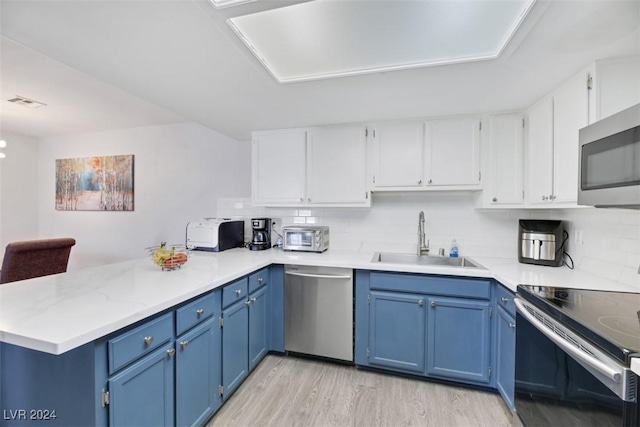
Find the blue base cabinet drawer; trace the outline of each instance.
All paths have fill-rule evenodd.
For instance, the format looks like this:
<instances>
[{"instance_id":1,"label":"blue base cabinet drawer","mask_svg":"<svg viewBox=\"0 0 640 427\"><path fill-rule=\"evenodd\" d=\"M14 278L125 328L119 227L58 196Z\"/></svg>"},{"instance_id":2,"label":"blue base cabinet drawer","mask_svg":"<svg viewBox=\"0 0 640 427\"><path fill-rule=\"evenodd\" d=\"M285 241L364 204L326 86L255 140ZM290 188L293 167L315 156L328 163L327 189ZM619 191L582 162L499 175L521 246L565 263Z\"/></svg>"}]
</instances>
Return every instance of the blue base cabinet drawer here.
<instances>
[{"instance_id":1,"label":"blue base cabinet drawer","mask_svg":"<svg viewBox=\"0 0 640 427\"><path fill-rule=\"evenodd\" d=\"M147 353L172 340L173 336L173 311L162 316L108 341L109 374L111 374Z\"/></svg>"},{"instance_id":2,"label":"blue base cabinet drawer","mask_svg":"<svg viewBox=\"0 0 640 427\"><path fill-rule=\"evenodd\" d=\"M226 308L238 301L242 300L246 300L248 295L248 278L243 278L225 286L222 291L222 309Z\"/></svg>"},{"instance_id":3,"label":"blue base cabinet drawer","mask_svg":"<svg viewBox=\"0 0 640 427\"><path fill-rule=\"evenodd\" d=\"M176 310L176 334L180 335L190 329L194 326L206 320L211 317L216 309L215 302L214 293L210 293Z\"/></svg>"},{"instance_id":4,"label":"blue base cabinet drawer","mask_svg":"<svg viewBox=\"0 0 640 427\"><path fill-rule=\"evenodd\" d=\"M496 300L499 307L500 307L513 317L516 315L516 310L514 300L514 293L513 293L500 284L497 284L495 288L496 290Z\"/></svg>"}]
</instances>

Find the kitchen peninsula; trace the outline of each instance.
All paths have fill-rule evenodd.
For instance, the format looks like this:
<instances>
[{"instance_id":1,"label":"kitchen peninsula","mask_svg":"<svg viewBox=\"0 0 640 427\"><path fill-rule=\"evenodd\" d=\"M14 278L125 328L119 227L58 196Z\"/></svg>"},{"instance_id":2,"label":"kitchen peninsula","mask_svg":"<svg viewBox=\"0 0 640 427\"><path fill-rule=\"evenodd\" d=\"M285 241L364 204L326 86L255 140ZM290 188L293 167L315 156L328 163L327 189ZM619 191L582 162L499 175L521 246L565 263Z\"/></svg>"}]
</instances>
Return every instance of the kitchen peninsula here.
<instances>
[{"instance_id":1,"label":"kitchen peninsula","mask_svg":"<svg viewBox=\"0 0 640 427\"><path fill-rule=\"evenodd\" d=\"M256 252L241 248L218 253L195 252L181 270L163 272L146 257L134 260L3 285L0 289L0 339L2 343L0 400L6 415L0 422L8 426L28 424L39 421L17 417L17 410L55 411L56 417L47 425L66 425L77 424L114 425L119 414L115 404L116 391L109 387L139 363L156 354L163 361L196 340L183 338L202 329L213 336L220 333L221 320L239 296L258 295L261 284L266 283L267 350L283 352L283 264L312 265L417 274L487 279L495 283L494 290L506 288L513 292L518 284L547 285L633 291L630 287L565 268L552 268L520 264L514 259L474 258L483 268L463 268L372 263L373 252L356 253L330 250L322 254L288 253L276 249ZM133 341L126 341L132 336L151 340L148 348L137 349ZM193 322L180 330L180 318L195 313ZM138 412L148 403L141 392L141 400L131 403ZM173 407L162 418L171 425L174 419ZM220 404L231 394L232 390L220 390ZM122 362L113 362L120 348L126 353ZM173 368L161 378L173 381ZM226 307L227 288L234 299ZM207 307L206 314L199 315L200 303ZM203 423L218 407L209 409ZM220 341L216 341L214 352L219 351ZM250 306L252 298L240 304ZM245 371L238 384L249 374ZM169 369L152 366L148 369ZM181 410L175 409L179 418Z\"/></svg>"}]
</instances>

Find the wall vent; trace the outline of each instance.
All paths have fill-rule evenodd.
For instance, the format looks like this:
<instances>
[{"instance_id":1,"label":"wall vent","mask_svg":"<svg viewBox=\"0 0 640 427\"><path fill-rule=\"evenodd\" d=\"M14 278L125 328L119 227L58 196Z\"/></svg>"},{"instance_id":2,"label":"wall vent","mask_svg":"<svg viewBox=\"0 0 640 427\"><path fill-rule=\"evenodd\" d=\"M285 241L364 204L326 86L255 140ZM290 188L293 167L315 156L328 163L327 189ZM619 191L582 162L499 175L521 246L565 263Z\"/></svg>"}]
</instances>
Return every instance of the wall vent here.
<instances>
[{"instance_id":1,"label":"wall vent","mask_svg":"<svg viewBox=\"0 0 640 427\"><path fill-rule=\"evenodd\" d=\"M28 108L35 109L45 106L47 105L43 103L38 101L37 101L24 97L17 95L16 96L7 100L9 102L16 104L21 105Z\"/></svg>"}]
</instances>

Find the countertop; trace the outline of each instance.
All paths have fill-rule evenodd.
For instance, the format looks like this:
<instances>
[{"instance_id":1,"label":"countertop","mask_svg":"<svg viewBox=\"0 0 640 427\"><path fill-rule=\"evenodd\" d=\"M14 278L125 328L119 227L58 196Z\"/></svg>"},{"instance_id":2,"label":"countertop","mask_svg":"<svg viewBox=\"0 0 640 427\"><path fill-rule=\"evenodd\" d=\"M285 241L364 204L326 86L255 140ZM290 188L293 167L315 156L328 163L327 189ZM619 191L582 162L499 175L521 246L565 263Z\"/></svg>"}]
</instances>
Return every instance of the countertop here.
<instances>
[{"instance_id":1,"label":"countertop","mask_svg":"<svg viewBox=\"0 0 640 427\"><path fill-rule=\"evenodd\" d=\"M373 252L353 252L330 250L321 254L284 252L278 249L255 252L242 248L216 253L194 252L183 268L173 271L162 271L148 258L144 258L0 285L0 341L53 354L60 354L95 340L271 264L289 264L343 267L358 269L395 271L461 276L494 278L514 292L518 284L523 284L637 292L635 288L564 267L556 268L521 264L515 259L471 257L486 269L433 266L417 266L371 262Z\"/></svg>"}]
</instances>

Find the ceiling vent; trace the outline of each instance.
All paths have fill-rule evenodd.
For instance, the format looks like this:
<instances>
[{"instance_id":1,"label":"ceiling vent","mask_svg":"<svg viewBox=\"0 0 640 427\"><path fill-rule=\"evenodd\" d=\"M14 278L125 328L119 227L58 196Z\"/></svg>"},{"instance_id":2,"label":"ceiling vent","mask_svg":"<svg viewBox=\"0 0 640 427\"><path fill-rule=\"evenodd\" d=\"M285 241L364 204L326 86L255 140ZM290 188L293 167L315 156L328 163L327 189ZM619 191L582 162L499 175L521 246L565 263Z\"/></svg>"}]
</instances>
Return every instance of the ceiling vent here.
<instances>
[{"instance_id":1,"label":"ceiling vent","mask_svg":"<svg viewBox=\"0 0 640 427\"><path fill-rule=\"evenodd\" d=\"M47 105L43 103L38 101L37 101L24 97L17 95L16 96L7 100L9 102L29 108L34 109L35 109L39 108Z\"/></svg>"}]
</instances>

